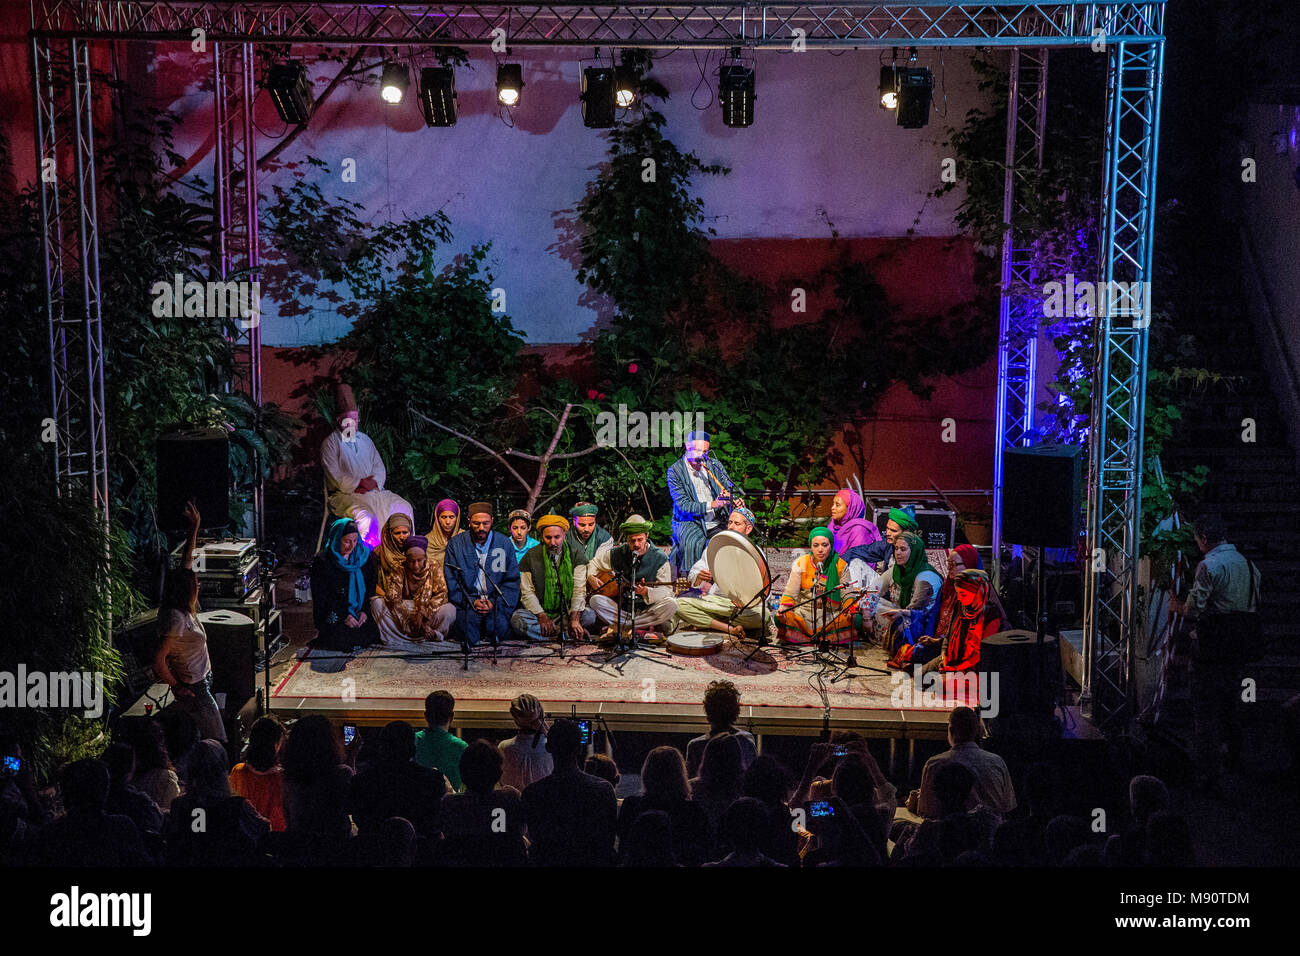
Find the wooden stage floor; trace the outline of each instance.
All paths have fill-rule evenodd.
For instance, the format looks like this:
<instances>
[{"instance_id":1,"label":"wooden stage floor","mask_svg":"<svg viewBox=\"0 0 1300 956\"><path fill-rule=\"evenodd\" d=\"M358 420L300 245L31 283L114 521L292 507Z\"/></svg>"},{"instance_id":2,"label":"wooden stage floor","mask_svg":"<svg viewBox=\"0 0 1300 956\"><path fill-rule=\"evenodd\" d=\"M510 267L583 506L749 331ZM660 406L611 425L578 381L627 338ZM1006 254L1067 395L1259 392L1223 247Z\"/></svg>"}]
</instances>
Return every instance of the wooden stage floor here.
<instances>
[{"instance_id":1,"label":"wooden stage floor","mask_svg":"<svg viewBox=\"0 0 1300 956\"><path fill-rule=\"evenodd\" d=\"M857 647L858 669L851 678L832 681L841 668L837 663L815 661L805 649L768 645L746 662L752 644L734 644L708 657L677 656L653 648L608 660L611 650L591 644L568 645L561 656L556 644L503 644L493 665L490 648L479 647L464 670L458 644L436 645L383 646L348 655L299 649L300 658L275 669L270 708L286 718L320 713L338 721L377 726L400 718L422 727L425 695L442 688L456 697L456 725L484 729L513 727L508 711L510 699L522 692L534 693L551 714L593 718L616 730L697 734L707 727L701 705L705 689L711 680L732 679L741 692L742 713L738 724L756 734L817 735L826 727L891 740L945 739L947 714L952 704L907 708L890 701L894 673L885 668L883 650Z\"/></svg>"}]
</instances>

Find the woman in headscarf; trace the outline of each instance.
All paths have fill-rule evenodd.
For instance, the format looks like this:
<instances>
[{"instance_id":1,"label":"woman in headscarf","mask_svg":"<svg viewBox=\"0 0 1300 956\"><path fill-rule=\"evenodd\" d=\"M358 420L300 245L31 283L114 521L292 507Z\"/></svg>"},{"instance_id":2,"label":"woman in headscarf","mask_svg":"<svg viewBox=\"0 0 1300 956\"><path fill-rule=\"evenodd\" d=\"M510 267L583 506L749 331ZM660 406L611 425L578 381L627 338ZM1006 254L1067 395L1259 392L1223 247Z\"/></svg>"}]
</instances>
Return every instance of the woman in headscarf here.
<instances>
[{"instance_id":1,"label":"woman in headscarf","mask_svg":"<svg viewBox=\"0 0 1300 956\"><path fill-rule=\"evenodd\" d=\"M311 567L311 587L314 618L317 634L314 644L317 648L346 651L358 646L366 646L379 642L377 625L368 609L368 597L375 592L378 564L371 550L360 538L356 523L349 518L338 518L330 527L325 547L314 557Z\"/></svg>"},{"instance_id":2,"label":"woman in headscarf","mask_svg":"<svg viewBox=\"0 0 1300 956\"><path fill-rule=\"evenodd\" d=\"M517 562L521 561L526 553L539 544L538 540L532 537L529 533L531 522L531 517L527 510L518 509L510 512L508 517L507 526L514 548Z\"/></svg>"},{"instance_id":3,"label":"woman in headscarf","mask_svg":"<svg viewBox=\"0 0 1300 956\"><path fill-rule=\"evenodd\" d=\"M911 655L913 646L922 636L932 633L937 617L942 579L929 564L922 539L914 532L901 532L894 543L894 563L881 577L881 595L876 615L876 632L887 653L891 655L890 666L901 667Z\"/></svg>"},{"instance_id":4,"label":"woman in headscarf","mask_svg":"<svg viewBox=\"0 0 1300 956\"><path fill-rule=\"evenodd\" d=\"M851 489L846 488L840 490L832 501L831 512L831 519L827 526L834 536L833 544L837 553L843 555L851 548L868 545L882 539L881 532L875 524L865 518L865 504L861 496Z\"/></svg>"},{"instance_id":5,"label":"woman in headscarf","mask_svg":"<svg viewBox=\"0 0 1300 956\"><path fill-rule=\"evenodd\" d=\"M777 611L777 625L778 639L789 643L808 643L821 637L833 643L848 643L853 637L853 616L856 610L856 602L848 592L852 586L848 566L835 550L831 531L825 526L813 529L809 536L810 553L801 555L793 564ZM825 596L815 601L811 600L816 594Z\"/></svg>"},{"instance_id":6,"label":"woman in headscarf","mask_svg":"<svg viewBox=\"0 0 1300 956\"><path fill-rule=\"evenodd\" d=\"M428 535L428 559L442 563L447 544L451 538L462 532L460 509L456 502L450 499L444 499L435 504L433 526Z\"/></svg>"},{"instance_id":7,"label":"woman in headscarf","mask_svg":"<svg viewBox=\"0 0 1300 956\"><path fill-rule=\"evenodd\" d=\"M953 585L956 604L956 610L947 629L937 632L942 642L941 651L924 665L924 672L939 670L946 672L968 671L974 668L980 658L980 644L984 638L999 631L1002 624L1002 616L994 595L989 577L983 570L965 569L957 575ZM914 655L913 662L920 663Z\"/></svg>"},{"instance_id":8,"label":"woman in headscarf","mask_svg":"<svg viewBox=\"0 0 1300 956\"><path fill-rule=\"evenodd\" d=\"M938 654L943 639L951 625L958 606L954 584L961 572L967 569L981 569L981 564L977 550L969 544L961 544L950 550L947 557L947 573L944 578L939 597L939 609L933 634L922 635L912 656L913 663L923 663Z\"/></svg>"},{"instance_id":9,"label":"woman in headscarf","mask_svg":"<svg viewBox=\"0 0 1300 956\"><path fill-rule=\"evenodd\" d=\"M388 592L395 580L400 579L405 558L405 543L412 533L414 523L407 514L395 513L389 517L382 530L379 547L374 551L378 563L375 595L382 595Z\"/></svg>"},{"instance_id":10,"label":"woman in headscarf","mask_svg":"<svg viewBox=\"0 0 1300 956\"><path fill-rule=\"evenodd\" d=\"M455 607L449 603L441 563L428 560L428 540L422 536L411 536L404 541L403 561L398 574L390 577L385 588L371 600L371 608L381 639L388 645L444 640L455 618Z\"/></svg>"}]
</instances>

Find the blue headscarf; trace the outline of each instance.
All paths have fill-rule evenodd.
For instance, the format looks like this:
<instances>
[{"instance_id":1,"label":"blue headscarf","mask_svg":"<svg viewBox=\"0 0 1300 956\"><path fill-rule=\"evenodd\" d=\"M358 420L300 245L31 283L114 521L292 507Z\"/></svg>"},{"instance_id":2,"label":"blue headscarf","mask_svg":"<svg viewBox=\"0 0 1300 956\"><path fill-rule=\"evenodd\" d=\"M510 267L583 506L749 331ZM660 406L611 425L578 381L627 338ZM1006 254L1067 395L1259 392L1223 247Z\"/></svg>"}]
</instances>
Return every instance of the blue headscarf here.
<instances>
[{"instance_id":1,"label":"blue headscarf","mask_svg":"<svg viewBox=\"0 0 1300 956\"><path fill-rule=\"evenodd\" d=\"M348 592L348 613L354 617L360 614L365 606L366 588L362 569L370 556L372 549L360 539L356 523L350 518L340 518L331 523L326 549L331 555L336 564L349 575ZM340 553L341 539L348 533L358 533L358 542L346 558Z\"/></svg>"}]
</instances>

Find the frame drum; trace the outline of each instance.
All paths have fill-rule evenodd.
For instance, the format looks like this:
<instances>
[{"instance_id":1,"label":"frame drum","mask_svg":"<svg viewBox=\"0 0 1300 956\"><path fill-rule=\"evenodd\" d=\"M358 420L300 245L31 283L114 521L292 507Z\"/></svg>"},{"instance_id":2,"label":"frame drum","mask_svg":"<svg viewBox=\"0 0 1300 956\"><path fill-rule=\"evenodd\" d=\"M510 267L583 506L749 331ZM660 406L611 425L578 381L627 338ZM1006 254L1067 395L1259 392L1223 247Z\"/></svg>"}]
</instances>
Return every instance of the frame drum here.
<instances>
[{"instance_id":1,"label":"frame drum","mask_svg":"<svg viewBox=\"0 0 1300 956\"><path fill-rule=\"evenodd\" d=\"M756 595L761 594L765 599L771 587L771 579L766 559L760 550L744 535L728 530L722 530L707 541L706 562L717 586L719 594L743 605L754 600Z\"/></svg>"}]
</instances>

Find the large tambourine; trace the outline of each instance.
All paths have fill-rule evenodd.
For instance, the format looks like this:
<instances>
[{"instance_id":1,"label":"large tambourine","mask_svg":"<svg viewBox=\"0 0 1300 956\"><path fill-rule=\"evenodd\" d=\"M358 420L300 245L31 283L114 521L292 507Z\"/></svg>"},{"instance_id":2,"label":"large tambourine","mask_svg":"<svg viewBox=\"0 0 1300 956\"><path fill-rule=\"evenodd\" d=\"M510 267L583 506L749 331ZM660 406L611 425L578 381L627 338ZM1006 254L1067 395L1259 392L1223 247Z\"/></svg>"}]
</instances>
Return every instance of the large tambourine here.
<instances>
[{"instance_id":1,"label":"large tambourine","mask_svg":"<svg viewBox=\"0 0 1300 956\"><path fill-rule=\"evenodd\" d=\"M743 605L754 601L756 595L761 594L766 597L772 585L769 569L763 553L744 535L728 530L722 530L709 539L706 552L706 563L721 596Z\"/></svg>"}]
</instances>

